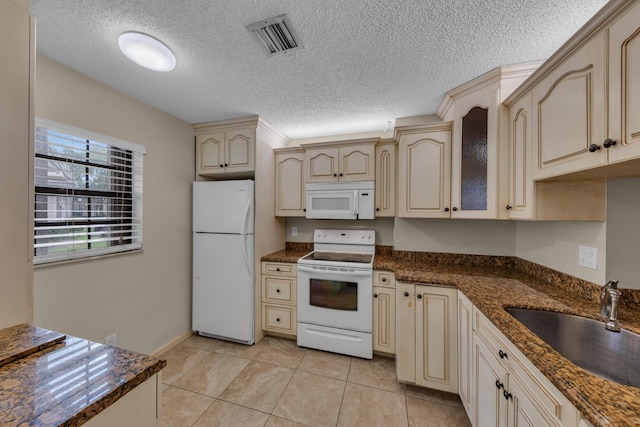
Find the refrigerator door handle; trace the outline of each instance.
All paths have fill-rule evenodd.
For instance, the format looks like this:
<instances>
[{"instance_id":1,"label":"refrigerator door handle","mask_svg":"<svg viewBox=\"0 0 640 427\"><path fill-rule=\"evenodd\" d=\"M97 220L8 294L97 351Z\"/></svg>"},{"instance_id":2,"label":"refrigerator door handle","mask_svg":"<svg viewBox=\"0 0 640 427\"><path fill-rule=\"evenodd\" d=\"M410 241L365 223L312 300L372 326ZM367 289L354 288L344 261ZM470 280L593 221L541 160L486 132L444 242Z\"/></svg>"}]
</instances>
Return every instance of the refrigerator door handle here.
<instances>
[{"instance_id":1,"label":"refrigerator door handle","mask_svg":"<svg viewBox=\"0 0 640 427\"><path fill-rule=\"evenodd\" d=\"M247 241L250 236L244 234L243 239L243 254L245 265L247 269L248 272L252 271L251 264L251 262L249 258Z\"/></svg>"},{"instance_id":2,"label":"refrigerator door handle","mask_svg":"<svg viewBox=\"0 0 640 427\"><path fill-rule=\"evenodd\" d=\"M242 227L241 234L246 235L247 233L248 226L248 222L250 211L252 207L252 203L253 199L251 196L250 198L248 198L243 217Z\"/></svg>"}]
</instances>

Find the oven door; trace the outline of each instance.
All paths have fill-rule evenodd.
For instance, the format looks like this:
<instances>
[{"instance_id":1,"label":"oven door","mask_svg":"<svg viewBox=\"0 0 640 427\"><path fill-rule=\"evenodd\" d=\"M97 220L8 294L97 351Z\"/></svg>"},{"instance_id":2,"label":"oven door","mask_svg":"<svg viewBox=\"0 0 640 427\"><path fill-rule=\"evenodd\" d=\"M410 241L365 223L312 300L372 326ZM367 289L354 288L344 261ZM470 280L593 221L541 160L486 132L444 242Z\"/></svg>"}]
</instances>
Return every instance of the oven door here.
<instances>
[{"instance_id":1,"label":"oven door","mask_svg":"<svg viewBox=\"0 0 640 427\"><path fill-rule=\"evenodd\" d=\"M372 333L372 286L373 282L371 269L333 267L322 265L298 265L298 322L364 332Z\"/></svg>"}]
</instances>

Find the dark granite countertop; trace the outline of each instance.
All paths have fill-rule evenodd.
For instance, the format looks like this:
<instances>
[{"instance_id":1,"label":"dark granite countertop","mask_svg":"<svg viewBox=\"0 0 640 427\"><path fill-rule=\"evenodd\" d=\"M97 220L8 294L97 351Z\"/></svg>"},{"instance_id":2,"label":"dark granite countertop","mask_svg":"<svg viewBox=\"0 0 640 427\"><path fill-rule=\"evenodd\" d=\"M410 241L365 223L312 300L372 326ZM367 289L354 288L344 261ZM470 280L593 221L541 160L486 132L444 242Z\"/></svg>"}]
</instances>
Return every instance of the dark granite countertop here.
<instances>
[{"instance_id":1,"label":"dark granite countertop","mask_svg":"<svg viewBox=\"0 0 640 427\"><path fill-rule=\"evenodd\" d=\"M504 310L507 307L534 308L574 314L600 320L598 298L599 286L539 265L516 258L393 251L383 251L374 257L374 269L394 272L397 281L453 286L461 290L471 301L559 390L580 412L596 426L613 426L640 425L640 388L621 385L589 373L570 362L550 347ZM640 291L623 289L623 305L620 309L618 320L622 328L640 334L640 310L637 304ZM285 250L263 257L262 261L296 262L299 256L294 250Z\"/></svg>"},{"instance_id":2,"label":"dark granite countertop","mask_svg":"<svg viewBox=\"0 0 640 427\"><path fill-rule=\"evenodd\" d=\"M166 367L166 361L127 350L105 345L27 325L20 325L16 327L0 330L0 347L9 351L9 342L14 350L11 362L0 367L0 426L80 426L115 402L127 393ZM49 344L42 346L42 337L46 337Z\"/></svg>"}]
</instances>

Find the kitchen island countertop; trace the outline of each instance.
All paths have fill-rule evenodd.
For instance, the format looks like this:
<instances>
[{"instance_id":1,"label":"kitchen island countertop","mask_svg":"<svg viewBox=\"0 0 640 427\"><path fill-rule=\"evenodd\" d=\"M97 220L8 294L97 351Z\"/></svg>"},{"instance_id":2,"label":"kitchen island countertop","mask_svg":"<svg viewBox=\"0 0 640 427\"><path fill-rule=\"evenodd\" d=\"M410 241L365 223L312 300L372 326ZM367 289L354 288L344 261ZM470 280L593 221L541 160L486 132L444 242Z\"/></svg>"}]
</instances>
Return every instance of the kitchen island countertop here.
<instances>
[{"instance_id":1,"label":"kitchen island countertop","mask_svg":"<svg viewBox=\"0 0 640 427\"><path fill-rule=\"evenodd\" d=\"M0 331L0 348L6 349L5 359L11 361L0 367L0 425L59 426L80 426L167 366L166 361L138 353L27 325L18 325Z\"/></svg>"}]
</instances>

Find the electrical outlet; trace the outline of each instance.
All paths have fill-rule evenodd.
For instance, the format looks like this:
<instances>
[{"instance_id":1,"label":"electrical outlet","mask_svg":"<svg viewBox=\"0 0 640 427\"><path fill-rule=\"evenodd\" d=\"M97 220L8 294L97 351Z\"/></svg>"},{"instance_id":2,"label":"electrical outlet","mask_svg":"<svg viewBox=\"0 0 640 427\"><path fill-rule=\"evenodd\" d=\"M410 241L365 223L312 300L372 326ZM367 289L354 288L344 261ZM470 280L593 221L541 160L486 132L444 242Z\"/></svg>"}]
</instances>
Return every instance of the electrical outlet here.
<instances>
[{"instance_id":1,"label":"electrical outlet","mask_svg":"<svg viewBox=\"0 0 640 427\"><path fill-rule=\"evenodd\" d=\"M578 262L580 266L583 266L592 269L597 270L597 248L590 247L586 246L579 246L579 258Z\"/></svg>"},{"instance_id":2,"label":"electrical outlet","mask_svg":"<svg viewBox=\"0 0 640 427\"><path fill-rule=\"evenodd\" d=\"M297 226L292 226L291 231L291 235L293 236L297 236L298 232L298 230Z\"/></svg>"},{"instance_id":3,"label":"electrical outlet","mask_svg":"<svg viewBox=\"0 0 640 427\"><path fill-rule=\"evenodd\" d=\"M112 346L116 346L117 338L117 334L113 334L111 335L106 337L105 340L105 344L108 345Z\"/></svg>"}]
</instances>

